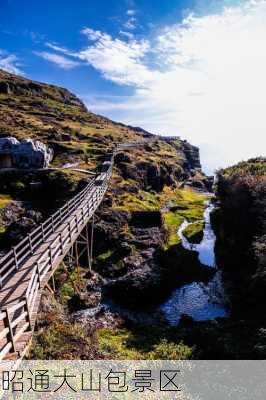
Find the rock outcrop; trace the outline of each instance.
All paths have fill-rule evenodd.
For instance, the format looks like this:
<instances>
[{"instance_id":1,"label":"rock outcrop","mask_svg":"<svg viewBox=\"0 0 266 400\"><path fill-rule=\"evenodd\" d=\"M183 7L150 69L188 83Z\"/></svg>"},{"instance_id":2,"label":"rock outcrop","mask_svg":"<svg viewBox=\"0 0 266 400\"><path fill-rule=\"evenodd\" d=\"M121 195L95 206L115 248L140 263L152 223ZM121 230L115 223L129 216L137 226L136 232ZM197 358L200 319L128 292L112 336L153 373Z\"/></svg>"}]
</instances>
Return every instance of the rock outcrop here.
<instances>
[{"instance_id":1,"label":"rock outcrop","mask_svg":"<svg viewBox=\"0 0 266 400\"><path fill-rule=\"evenodd\" d=\"M214 216L214 220L216 228L217 240L216 250L219 263L226 273L231 289L232 301L246 316L249 311L251 314L264 312L264 306L266 299L266 248L265 244L266 228L266 158L257 158L220 171L218 175L217 186L217 194L219 202L219 208Z\"/></svg>"},{"instance_id":2,"label":"rock outcrop","mask_svg":"<svg viewBox=\"0 0 266 400\"><path fill-rule=\"evenodd\" d=\"M35 141L35 142L31 139L24 139L20 141L13 137L5 137L0 139L0 168L47 168L52 159L53 155L53 151L44 144L39 141Z\"/></svg>"},{"instance_id":3,"label":"rock outcrop","mask_svg":"<svg viewBox=\"0 0 266 400\"><path fill-rule=\"evenodd\" d=\"M106 160L106 154L110 154L119 142L142 142L141 146L126 148L115 156L114 170L107 194L95 217L93 257L93 270L102 277L94 288L87 284L82 288L83 294L75 293L70 279L65 270L58 279L58 292L63 293L63 298L72 296L64 305L71 311L88 306L90 311L97 308L102 296L109 296L130 307L138 307L142 304L157 303L177 285L197 279L201 280L210 278L198 261L197 254L184 251L178 246L177 229L184 217L202 217L204 206L202 197L185 186L190 185L204 191L208 190L207 179L200 167L199 149L178 137L160 137L141 129L117 123L88 111L81 101L65 89L32 81L0 71L0 136L12 136L21 141L29 138L33 141L41 141L54 150L54 164L59 167L68 163L82 164L82 168L97 171L97 165ZM9 182L5 182L5 193L31 201L34 194L37 210L44 197L46 206L56 199L62 201L83 186L82 178L78 174L70 175L70 171L32 171L29 175L19 171L21 175L15 187L11 187ZM9 237L13 244L21 231L24 236L37 220L23 215L20 220L10 224ZM88 259L81 257L82 282L92 279L88 271ZM26 190L36 184L40 185L38 190ZM183 205L177 210L170 210L176 204ZM109 165L105 163L102 168L106 169Z\"/></svg>"}]
</instances>

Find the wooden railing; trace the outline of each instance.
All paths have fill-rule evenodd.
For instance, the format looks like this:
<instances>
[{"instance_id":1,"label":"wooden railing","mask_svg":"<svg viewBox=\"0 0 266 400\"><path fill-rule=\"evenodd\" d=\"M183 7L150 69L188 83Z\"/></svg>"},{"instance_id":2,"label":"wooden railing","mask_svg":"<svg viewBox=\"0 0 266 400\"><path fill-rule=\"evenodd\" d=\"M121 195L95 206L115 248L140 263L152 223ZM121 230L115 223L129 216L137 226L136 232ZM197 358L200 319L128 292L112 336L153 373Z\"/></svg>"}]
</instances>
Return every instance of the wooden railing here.
<instances>
[{"instance_id":1,"label":"wooden railing","mask_svg":"<svg viewBox=\"0 0 266 400\"><path fill-rule=\"evenodd\" d=\"M100 204L108 187L108 182L112 173L113 159L112 155L109 168L106 172L100 173L78 194L74 198L68 202L47 220L39 226L1 259L0 266L1 285L4 286L10 276L20 270L26 261L37 254L36 261L32 266L32 271L25 295L15 304L0 311L0 325L2 329L0 333L0 360L4 359L9 352L13 353L18 352L18 359L20 350L16 345L26 331L33 331L39 304L41 291L43 287L70 249ZM39 249L46 243L49 242L44 251L39 252Z\"/></svg>"},{"instance_id":2,"label":"wooden railing","mask_svg":"<svg viewBox=\"0 0 266 400\"><path fill-rule=\"evenodd\" d=\"M0 361L15 354L15 359L21 358L25 349L30 342L34 328L40 300L42 289L71 248L84 228L99 206L105 194L112 172L115 152L143 144L144 142L119 144L112 154L106 155L106 162L103 163L99 173L92 179L84 189L59 209L48 219L29 234L0 260L0 286L3 291L9 283L27 264L30 272L28 283L22 295L16 300L0 311ZM20 286L19 277L16 284ZM8 290L12 290L12 286Z\"/></svg>"},{"instance_id":3,"label":"wooden railing","mask_svg":"<svg viewBox=\"0 0 266 400\"><path fill-rule=\"evenodd\" d=\"M16 270L18 270L24 263L27 258L31 256L39 245L47 239L56 229L76 208L78 203L85 198L93 185L93 181L87 185L87 187L73 198L43 223L40 225L7 253L4 257L0 259L0 288L4 285L6 278Z\"/></svg>"}]
</instances>

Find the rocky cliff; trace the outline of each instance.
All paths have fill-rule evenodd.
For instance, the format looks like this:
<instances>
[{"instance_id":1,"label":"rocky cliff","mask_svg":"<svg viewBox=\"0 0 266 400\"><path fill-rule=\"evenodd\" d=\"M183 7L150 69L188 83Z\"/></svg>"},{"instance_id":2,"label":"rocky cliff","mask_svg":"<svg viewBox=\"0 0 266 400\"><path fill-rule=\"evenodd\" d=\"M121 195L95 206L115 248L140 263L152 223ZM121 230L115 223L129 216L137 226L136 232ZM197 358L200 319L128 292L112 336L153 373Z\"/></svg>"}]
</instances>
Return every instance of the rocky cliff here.
<instances>
[{"instance_id":1,"label":"rocky cliff","mask_svg":"<svg viewBox=\"0 0 266 400\"><path fill-rule=\"evenodd\" d=\"M217 236L217 254L222 267L226 272L231 283L232 296L236 300L238 305L245 315L250 311L254 316L254 307L256 304L256 310L259 314L264 307L266 296L266 250L265 246L266 230L266 158L256 158L246 162L242 162L232 167L219 171L217 178L217 195L220 206L216 214ZM243 304L247 307L244 309Z\"/></svg>"},{"instance_id":2,"label":"rocky cliff","mask_svg":"<svg viewBox=\"0 0 266 400\"><path fill-rule=\"evenodd\" d=\"M96 216L93 268L97 273L89 277L85 260L83 266L82 284L73 271L59 271L57 278L57 293L61 309L67 310L66 320L76 308L93 307L99 308L102 296L111 296L130 308L158 301L172 289L178 276L181 282L189 281L196 276L199 280L208 278L209 274L203 271L195 253L182 250L177 234L177 229L185 218L192 222L202 219L205 197L198 191L210 190L211 182L201 171L199 149L178 137L160 137L140 129L114 122L106 118L89 112L78 98L65 89L32 81L0 71L0 137L11 136L21 139L29 138L41 140L53 149L54 157L51 167L56 167L60 170L35 171L25 174L22 170L0 174L1 189L0 193L5 201L0 214L0 244L6 248L12 239L12 244L28 231L85 184L84 175L59 169L67 163L78 165L83 169L95 170L106 152L112 151L117 142L144 142L140 145L116 154L114 171L109 189L101 208ZM44 318L40 322L40 329L55 329L58 335L58 310L46 305ZM64 320L60 326L61 333L69 323ZM81 285L80 290L76 291L77 285ZM12 218L8 218L13 208ZM98 314L97 325L101 319Z\"/></svg>"},{"instance_id":3,"label":"rocky cliff","mask_svg":"<svg viewBox=\"0 0 266 400\"><path fill-rule=\"evenodd\" d=\"M146 148L143 154L143 161L148 156L147 162L157 162L162 166L162 170L154 170L155 176L163 176L172 174L173 178L177 180L188 179L191 175L191 170L200 169L199 152L197 148L178 138L165 139L151 134L140 128L136 128L117 123L88 111L83 103L74 95L65 89L54 86L32 81L0 70L0 137L13 136L19 139L31 138L41 140L48 144L54 149L55 155L54 165L60 165L68 161L88 162L89 166L95 165L99 158L104 152L113 147L116 142L137 141L148 138L152 141ZM149 170L148 176L153 176L153 171ZM175 170L170 173L170 169L175 166ZM138 165L143 170L145 165ZM205 179L203 175L197 177ZM138 154L139 161L142 159Z\"/></svg>"}]
</instances>

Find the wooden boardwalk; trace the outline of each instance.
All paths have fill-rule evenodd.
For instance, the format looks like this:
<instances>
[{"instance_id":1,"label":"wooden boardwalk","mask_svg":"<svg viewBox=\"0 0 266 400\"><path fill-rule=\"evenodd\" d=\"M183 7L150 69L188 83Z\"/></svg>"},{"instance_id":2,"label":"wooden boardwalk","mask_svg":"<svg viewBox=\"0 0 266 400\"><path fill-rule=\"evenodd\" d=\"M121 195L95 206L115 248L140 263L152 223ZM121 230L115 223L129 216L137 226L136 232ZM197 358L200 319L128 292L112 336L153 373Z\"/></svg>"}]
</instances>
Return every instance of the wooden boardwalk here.
<instances>
[{"instance_id":1,"label":"wooden boardwalk","mask_svg":"<svg viewBox=\"0 0 266 400\"><path fill-rule=\"evenodd\" d=\"M19 360L23 357L29 346L33 332L43 287L47 284L53 274L75 243L101 203L107 189L112 172L114 153L106 157L104 172L100 173L89 182L85 189L68 202L46 221L38 227L0 260L0 360Z\"/></svg>"}]
</instances>

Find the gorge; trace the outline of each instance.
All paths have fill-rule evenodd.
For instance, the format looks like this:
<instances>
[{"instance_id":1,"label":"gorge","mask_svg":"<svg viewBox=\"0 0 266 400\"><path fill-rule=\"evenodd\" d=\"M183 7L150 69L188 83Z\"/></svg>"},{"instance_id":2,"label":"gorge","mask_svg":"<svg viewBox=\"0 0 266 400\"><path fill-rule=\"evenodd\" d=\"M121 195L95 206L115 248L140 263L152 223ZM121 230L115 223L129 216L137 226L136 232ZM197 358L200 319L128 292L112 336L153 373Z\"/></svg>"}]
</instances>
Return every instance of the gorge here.
<instances>
[{"instance_id":1,"label":"gorge","mask_svg":"<svg viewBox=\"0 0 266 400\"><path fill-rule=\"evenodd\" d=\"M34 338L29 357L44 359L118 358L122 359L261 358L266 354L265 321L262 310L252 317L252 307L258 302L262 306L265 293L265 167L265 159L257 159L219 172L216 187L216 199L207 204L213 181L201 171L199 149L178 137L161 137L137 128L117 123L89 112L80 100L65 89L32 81L0 71L0 137L13 136L20 140L28 138L46 143L55 152L51 168L38 171L33 169L0 171L0 250L3 254L42 221L86 185L87 176L75 170L61 168L67 164L95 173L106 153L112 151L118 142L143 142L142 146L119 151L115 156L112 180L99 212L95 215L95 223L92 272L90 272L85 258L80 260L79 271L69 262L66 269L62 267L55 272L55 293L44 290ZM248 301L242 306L244 297Z\"/></svg>"}]
</instances>

